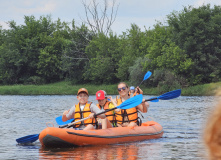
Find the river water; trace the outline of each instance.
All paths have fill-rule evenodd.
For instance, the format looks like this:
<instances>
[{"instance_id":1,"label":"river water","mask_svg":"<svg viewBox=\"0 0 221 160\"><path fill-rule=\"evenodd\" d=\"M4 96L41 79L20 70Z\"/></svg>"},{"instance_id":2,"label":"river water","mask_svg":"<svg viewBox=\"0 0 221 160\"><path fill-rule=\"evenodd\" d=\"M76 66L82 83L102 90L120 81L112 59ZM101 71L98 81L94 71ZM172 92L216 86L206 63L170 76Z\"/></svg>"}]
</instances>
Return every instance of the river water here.
<instances>
[{"instance_id":1,"label":"river water","mask_svg":"<svg viewBox=\"0 0 221 160\"><path fill-rule=\"evenodd\" d=\"M201 160L206 158L206 151L202 140L202 136L206 118L211 109L215 104L215 98L210 96L196 97L192 97L182 96L178 98L170 100L161 100L158 102L150 102L150 107L148 113L143 114L144 118L143 122L147 120L154 120L162 125L164 129L164 133L162 138L153 140L148 140L140 142L120 144L99 146L80 147L61 149L46 149L42 148L39 141L37 141L31 145L17 145L15 139L32 134L39 134L46 126L46 122L52 122L54 126L58 126L56 123L55 118L61 115L63 111L68 109L77 102L76 96L0 96L0 120L1 124L0 131L0 159L78 159L103 160L107 159L116 160L124 159L125 160L137 160L188 159ZM95 96L90 96L89 100L96 103ZM146 99L152 97L147 95L143 97Z\"/></svg>"}]
</instances>

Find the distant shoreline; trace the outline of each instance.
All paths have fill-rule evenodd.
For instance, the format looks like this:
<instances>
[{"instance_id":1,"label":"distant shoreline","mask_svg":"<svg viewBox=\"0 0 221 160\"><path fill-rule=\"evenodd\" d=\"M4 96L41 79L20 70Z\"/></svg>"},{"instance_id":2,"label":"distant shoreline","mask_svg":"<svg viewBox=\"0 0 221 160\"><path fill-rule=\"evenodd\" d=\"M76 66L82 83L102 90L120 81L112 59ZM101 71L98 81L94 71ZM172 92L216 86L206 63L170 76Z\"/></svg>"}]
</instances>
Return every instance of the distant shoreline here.
<instances>
[{"instance_id":1,"label":"distant shoreline","mask_svg":"<svg viewBox=\"0 0 221 160\"><path fill-rule=\"evenodd\" d=\"M71 83L66 81L62 81L64 82L59 82L50 84L38 85L4 85L0 86L0 95L76 95L78 90L78 89L83 87L87 89L88 89L90 95L95 95L96 92L101 89L106 91L108 95L114 95L118 94L117 88L117 84L105 85L104 84L100 85L87 84L75 85L71 85ZM217 89L221 88L221 82L216 82L218 83L212 83L200 85L184 88L176 88L169 90L169 91L177 89L182 89L182 91L181 95L186 96L211 96L215 95ZM142 86L140 86L144 93L144 95L160 95L164 93L168 92L168 90L165 90L164 87L149 88Z\"/></svg>"}]
</instances>

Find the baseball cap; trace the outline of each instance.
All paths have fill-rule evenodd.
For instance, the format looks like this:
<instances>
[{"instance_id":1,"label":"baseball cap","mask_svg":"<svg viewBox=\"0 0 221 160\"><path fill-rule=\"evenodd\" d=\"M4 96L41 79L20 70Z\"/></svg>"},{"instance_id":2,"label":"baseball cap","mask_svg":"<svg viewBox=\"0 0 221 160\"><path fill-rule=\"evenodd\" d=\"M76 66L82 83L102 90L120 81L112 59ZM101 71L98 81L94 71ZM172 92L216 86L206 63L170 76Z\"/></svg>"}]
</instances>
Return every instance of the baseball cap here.
<instances>
[{"instance_id":1,"label":"baseball cap","mask_svg":"<svg viewBox=\"0 0 221 160\"><path fill-rule=\"evenodd\" d=\"M85 92L89 97L88 90L84 88L80 88L78 91L77 95L78 95L82 92Z\"/></svg>"},{"instance_id":2,"label":"baseball cap","mask_svg":"<svg viewBox=\"0 0 221 160\"><path fill-rule=\"evenodd\" d=\"M131 85L130 90L135 90L135 88L136 87L132 86Z\"/></svg>"},{"instance_id":3,"label":"baseball cap","mask_svg":"<svg viewBox=\"0 0 221 160\"><path fill-rule=\"evenodd\" d=\"M108 96L107 95L105 91L103 90L99 90L96 94L96 100L101 100L106 99L104 98Z\"/></svg>"}]
</instances>

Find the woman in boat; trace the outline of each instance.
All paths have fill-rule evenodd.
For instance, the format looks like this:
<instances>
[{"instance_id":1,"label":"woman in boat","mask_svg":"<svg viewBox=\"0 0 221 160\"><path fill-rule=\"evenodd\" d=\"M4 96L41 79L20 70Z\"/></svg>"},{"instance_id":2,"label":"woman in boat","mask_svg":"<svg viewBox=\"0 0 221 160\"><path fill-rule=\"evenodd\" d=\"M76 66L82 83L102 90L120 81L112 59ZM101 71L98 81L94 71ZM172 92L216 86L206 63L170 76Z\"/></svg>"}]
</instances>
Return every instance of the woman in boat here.
<instances>
[{"instance_id":1,"label":"woman in boat","mask_svg":"<svg viewBox=\"0 0 221 160\"><path fill-rule=\"evenodd\" d=\"M207 124L205 126L204 137L204 141L208 150L209 154L209 159L214 160L216 160L221 159L221 126L220 128L221 120L221 100L220 98L221 94L221 90L220 90L217 95L219 99L219 100L217 104L209 116L207 120Z\"/></svg>"},{"instance_id":2,"label":"woman in boat","mask_svg":"<svg viewBox=\"0 0 221 160\"><path fill-rule=\"evenodd\" d=\"M106 93L104 90L100 90L96 92L96 100L98 100L98 104L97 105L99 109L103 110L107 110L112 108L116 108L115 107L112 102L109 101ZM107 121L107 128L112 128L112 126L116 126L115 115L115 114L114 110L110 111L105 113L105 114L107 118L106 117ZM100 126L100 122L99 121L102 119L98 119L99 124L98 122L99 126ZM104 118L103 120L105 120Z\"/></svg>"},{"instance_id":3,"label":"woman in boat","mask_svg":"<svg viewBox=\"0 0 221 160\"><path fill-rule=\"evenodd\" d=\"M89 95L87 89L83 88L80 89L79 89L77 94L77 98L79 102L76 106L75 104L68 112L67 110L63 112L62 119L64 122L70 119L74 118L74 121L77 121L84 118L89 117L89 119L79 122L74 125L74 128L83 128L83 130L94 130L97 124L96 120L94 117L94 115L101 112L101 111L96 105L92 104L92 102L89 103L88 101ZM106 118L105 114L101 114L101 115L96 116L102 119L102 129L106 129L107 127Z\"/></svg>"},{"instance_id":4,"label":"woman in boat","mask_svg":"<svg viewBox=\"0 0 221 160\"><path fill-rule=\"evenodd\" d=\"M118 128L119 127L124 127L128 126L133 127L137 126L138 120L138 110L144 113L146 113L148 110L149 105L146 101L145 103L145 99L143 99L143 102L137 106L133 108L129 109L116 109L115 112L116 120ZM129 93L129 89L128 85L124 82L120 82L118 85L118 90L120 97L116 97L116 99L112 99L112 97L110 97L111 100L115 106L118 106L125 101L130 98ZM139 89L139 88L140 87L136 88Z\"/></svg>"}]
</instances>

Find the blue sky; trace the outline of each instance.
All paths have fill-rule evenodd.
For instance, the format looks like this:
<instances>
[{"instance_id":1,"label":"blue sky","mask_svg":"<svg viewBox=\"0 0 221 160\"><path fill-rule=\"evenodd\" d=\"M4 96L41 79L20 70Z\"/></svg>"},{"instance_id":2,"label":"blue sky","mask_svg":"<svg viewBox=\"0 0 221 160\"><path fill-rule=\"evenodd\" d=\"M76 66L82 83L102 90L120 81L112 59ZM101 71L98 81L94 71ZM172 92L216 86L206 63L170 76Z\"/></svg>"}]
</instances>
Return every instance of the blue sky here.
<instances>
[{"instance_id":1,"label":"blue sky","mask_svg":"<svg viewBox=\"0 0 221 160\"><path fill-rule=\"evenodd\" d=\"M157 21L166 22L166 15L167 15L174 11L181 11L184 6L192 5L190 6L198 7L204 4L221 5L221 0L116 0L116 4L119 6L116 19L113 25L112 24L112 29L115 33L120 34L128 29L130 29L131 23L135 23L144 31L144 26L147 28L152 27ZM0 0L0 24L4 29L8 29L7 22L13 20L19 25L23 24L24 20L24 16L34 15L37 20L41 16L51 15L54 22L59 18L63 21L70 22L74 19L76 23L80 25L84 19L86 20L84 8L81 0ZM101 4L103 3L103 0L96 0ZM112 0L108 0L110 7ZM92 0L86 0L87 4Z\"/></svg>"}]
</instances>

